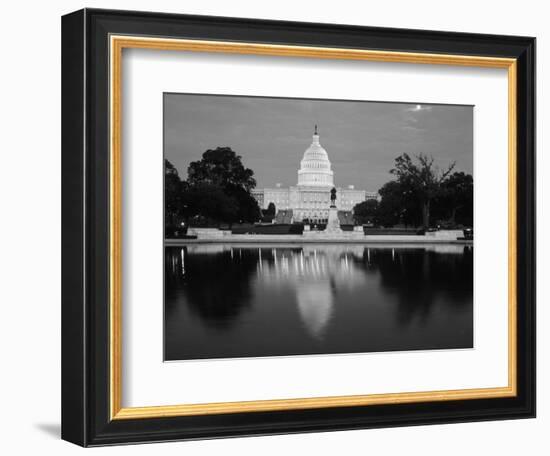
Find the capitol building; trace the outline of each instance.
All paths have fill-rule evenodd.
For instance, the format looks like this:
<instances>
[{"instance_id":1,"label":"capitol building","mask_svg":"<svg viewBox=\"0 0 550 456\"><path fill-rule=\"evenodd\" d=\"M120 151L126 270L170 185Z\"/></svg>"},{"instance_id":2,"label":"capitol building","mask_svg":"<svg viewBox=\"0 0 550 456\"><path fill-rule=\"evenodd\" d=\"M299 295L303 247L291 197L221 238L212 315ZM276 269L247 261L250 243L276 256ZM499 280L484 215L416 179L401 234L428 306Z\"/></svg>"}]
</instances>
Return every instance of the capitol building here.
<instances>
[{"instance_id":1,"label":"capitol building","mask_svg":"<svg viewBox=\"0 0 550 456\"><path fill-rule=\"evenodd\" d=\"M278 214L285 212L284 222L288 223L295 222L318 223L327 223L329 210L331 203L331 189L336 188L337 192L336 207L343 216L346 212L351 216L354 205L370 199L378 199L378 193L355 189L352 184L344 188L334 186L334 173L326 150L321 146L316 125L311 145L304 153L298 172L297 185L284 189L279 183L273 188L256 189L252 190L252 194L256 199L261 209L266 209L270 203L274 203Z\"/></svg>"}]
</instances>

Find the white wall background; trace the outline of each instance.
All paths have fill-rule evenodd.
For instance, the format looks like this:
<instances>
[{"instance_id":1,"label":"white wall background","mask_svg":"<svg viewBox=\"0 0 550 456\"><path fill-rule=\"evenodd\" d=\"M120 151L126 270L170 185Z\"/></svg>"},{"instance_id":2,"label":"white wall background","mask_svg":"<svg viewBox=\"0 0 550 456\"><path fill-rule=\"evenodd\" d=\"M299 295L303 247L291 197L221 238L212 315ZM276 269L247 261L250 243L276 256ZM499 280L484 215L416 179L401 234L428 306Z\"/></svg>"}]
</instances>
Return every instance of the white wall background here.
<instances>
[{"instance_id":1,"label":"white wall background","mask_svg":"<svg viewBox=\"0 0 550 456\"><path fill-rule=\"evenodd\" d=\"M149 10L183 13L247 17L486 33L531 35L538 37L538 225L539 229L538 302L538 418L534 420L461 424L361 431L161 444L97 449L93 454L175 454L183 452L195 455L234 454L389 454L453 455L476 454L547 454L550 446L547 436L550 423L549 365L550 333L544 329L550 313L545 306L550 300L548 280L550 245L541 234L550 230L549 207L544 208L550 185L542 177L550 171L550 160L543 153L543 120L550 117L550 98L541 81L550 79L550 30L547 23L548 12L544 2L536 1L415 1L360 2L349 0L334 2L283 0L264 2L249 0L190 0L177 2L165 0L89 0L85 2L67 0L44 2L23 1L4 3L0 20L1 47L0 88L0 188L2 215L0 226L0 304L4 312L0 321L1 372L0 379L0 448L3 454L71 454L80 451L75 446L59 440L60 406L60 15L85 7Z\"/></svg>"}]
</instances>

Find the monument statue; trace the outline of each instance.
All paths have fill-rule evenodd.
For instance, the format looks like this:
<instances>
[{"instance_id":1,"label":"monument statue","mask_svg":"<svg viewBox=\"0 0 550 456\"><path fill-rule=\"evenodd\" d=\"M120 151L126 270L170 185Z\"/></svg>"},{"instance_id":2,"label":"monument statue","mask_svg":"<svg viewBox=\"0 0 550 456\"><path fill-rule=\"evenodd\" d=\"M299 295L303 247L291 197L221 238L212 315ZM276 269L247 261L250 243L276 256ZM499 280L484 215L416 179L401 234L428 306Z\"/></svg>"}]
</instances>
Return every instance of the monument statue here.
<instances>
[{"instance_id":1,"label":"monument statue","mask_svg":"<svg viewBox=\"0 0 550 456\"><path fill-rule=\"evenodd\" d=\"M331 204L329 210L328 218L327 223L324 233L333 235L342 233L340 226L340 222L338 216L338 211L336 207L336 197L337 191L335 187L330 190L330 194Z\"/></svg>"}]
</instances>

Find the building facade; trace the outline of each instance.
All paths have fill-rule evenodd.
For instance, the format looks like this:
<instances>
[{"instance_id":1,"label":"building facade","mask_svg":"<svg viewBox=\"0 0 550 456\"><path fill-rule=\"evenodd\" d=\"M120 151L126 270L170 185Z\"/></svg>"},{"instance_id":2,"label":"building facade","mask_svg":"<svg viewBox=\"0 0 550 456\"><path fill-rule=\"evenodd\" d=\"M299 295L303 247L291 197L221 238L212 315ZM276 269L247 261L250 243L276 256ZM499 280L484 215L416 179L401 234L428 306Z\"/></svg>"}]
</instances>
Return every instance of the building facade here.
<instances>
[{"instance_id":1,"label":"building facade","mask_svg":"<svg viewBox=\"0 0 550 456\"><path fill-rule=\"evenodd\" d=\"M294 222L319 223L326 223L331 202L330 195L331 189L335 187L334 180L334 173L326 150L321 146L316 126L312 142L303 155L298 172L297 185L285 188L278 184L273 188L255 189L251 192L261 208L266 210L270 202L275 204L277 210L292 210ZM341 211L352 211L355 205L369 199L378 199L378 193L355 189L352 184L345 187L336 187L337 191L336 207Z\"/></svg>"}]
</instances>

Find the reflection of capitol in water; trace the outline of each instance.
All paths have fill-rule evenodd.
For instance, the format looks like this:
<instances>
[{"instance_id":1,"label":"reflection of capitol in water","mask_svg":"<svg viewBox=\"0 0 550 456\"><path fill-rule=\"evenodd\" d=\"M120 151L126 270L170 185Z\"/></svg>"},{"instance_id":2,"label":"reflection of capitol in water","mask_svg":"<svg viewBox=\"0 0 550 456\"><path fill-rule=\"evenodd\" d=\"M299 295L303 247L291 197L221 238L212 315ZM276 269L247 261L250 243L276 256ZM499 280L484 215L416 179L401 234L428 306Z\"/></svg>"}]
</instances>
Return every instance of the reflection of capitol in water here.
<instances>
[{"instance_id":1,"label":"reflection of capitol in water","mask_svg":"<svg viewBox=\"0 0 550 456\"><path fill-rule=\"evenodd\" d=\"M321 282L306 282L298 283L296 287L296 296L300 315L305 326L311 335L317 338L322 337L325 329L332 315L334 303L333 291L329 281Z\"/></svg>"},{"instance_id":2,"label":"reflection of capitol in water","mask_svg":"<svg viewBox=\"0 0 550 456\"><path fill-rule=\"evenodd\" d=\"M271 247L267 245L256 247L245 245L217 244L199 244L187 246L187 254L229 255L232 261L245 258L256 263L255 270L252 274L252 281L258 290L269 293L285 288L293 291L298 311L303 324L308 333L317 340L321 340L335 312L337 291L350 291L365 284L365 271L370 269L372 257L383 251L391 256L391 262L399 262L399 251L403 251L403 247L398 248L386 246L346 245L336 244L295 246L291 245ZM411 246L411 250L443 254L464 254L464 246L456 245L428 245L423 247ZM185 276L185 252L181 249L181 273Z\"/></svg>"},{"instance_id":3,"label":"reflection of capitol in water","mask_svg":"<svg viewBox=\"0 0 550 456\"><path fill-rule=\"evenodd\" d=\"M322 338L325 330L334 312L336 289L343 286L350 287L363 282L362 273L357 267L355 261L362 259L364 247L343 247L335 245L321 248L315 246L284 250L275 249L263 254L260 248L257 271L257 279L266 288L278 288L282 286L292 287L295 291L297 305L300 316L305 327L314 338ZM269 253L268 259L265 254Z\"/></svg>"},{"instance_id":4,"label":"reflection of capitol in water","mask_svg":"<svg viewBox=\"0 0 550 456\"><path fill-rule=\"evenodd\" d=\"M351 285L360 273L354 262L362 260L364 252L364 246L344 248L338 246L324 247L306 246L295 250L289 248L284 250L279 248L270 250L259 249L258 268L258 275L259 279L266 281L268 285L279 286L279 281L311 279L315 280L330 279L342 285L346 284Z\"/></svg>"}]
</instances>

